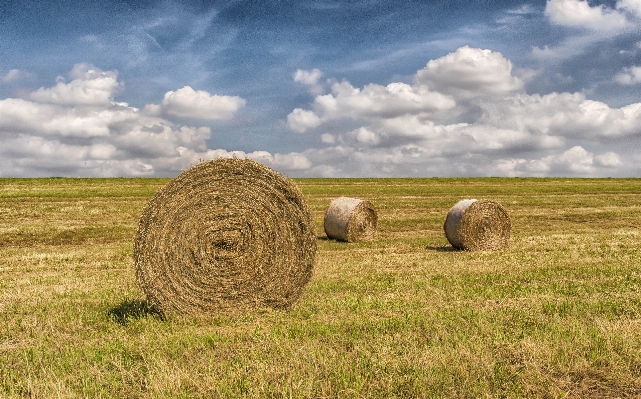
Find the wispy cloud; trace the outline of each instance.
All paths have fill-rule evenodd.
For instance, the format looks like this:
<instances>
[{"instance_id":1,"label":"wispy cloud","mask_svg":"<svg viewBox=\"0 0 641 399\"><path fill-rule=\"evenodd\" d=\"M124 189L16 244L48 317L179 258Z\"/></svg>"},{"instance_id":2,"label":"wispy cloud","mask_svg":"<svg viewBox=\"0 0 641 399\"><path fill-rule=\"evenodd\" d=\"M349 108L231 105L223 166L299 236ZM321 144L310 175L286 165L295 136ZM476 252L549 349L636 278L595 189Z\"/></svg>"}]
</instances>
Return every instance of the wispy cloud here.
<instances>
[{"instance_id":1,"label":"wispy cloud","mask_svg":"<svg viewBox=\"0 0 641 399\"><path fill-rule=\"evenodd\" d=\"M2 82L6 83L10 83L19 81L32 78L33 74L29 73L29 72L17 69L11 69L5 75L1 77Z\"/></svg>"},{"instance_id":2,"label":"wispy cloud","mask_svg":"<svg viewBox=\"0 0 641 399\"><path fill-rule=\"evenodd\" d=\"M545 14L551 24L563 27L576 29L555 46L532 46L533 57L540 59L568 59L582 54L588 48L596 43L607 41L614 37L637 32L641 29L641 21L635 7L635 0L619 0L614 8L610 8L604 5L597 5L591 6L586 0L547 0Z\"/></svg>"}]
</instances>

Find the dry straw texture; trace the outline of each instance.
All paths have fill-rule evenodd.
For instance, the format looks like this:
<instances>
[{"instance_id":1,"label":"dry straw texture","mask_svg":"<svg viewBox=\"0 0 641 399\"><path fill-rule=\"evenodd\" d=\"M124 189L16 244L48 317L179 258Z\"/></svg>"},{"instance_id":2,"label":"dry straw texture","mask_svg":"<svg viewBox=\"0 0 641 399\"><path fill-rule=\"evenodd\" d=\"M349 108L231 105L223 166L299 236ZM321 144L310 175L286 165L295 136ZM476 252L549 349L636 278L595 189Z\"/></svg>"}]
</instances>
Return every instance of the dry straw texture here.
<instances>
[{"instance_id":1,"label":"dry straw texture","mask_svg":"<svg viewBox=\"0 0 641 399\"><path fill-rule=\"evenodd\" d=\"M240 159L219 159L198 164L180 175L165 186L148 203L141 216L134 247L134 254L137 279L149 302L165 313L203 314L262 306L288 307L301 295L312 274L316 249L316 238L311 214L301 192L292 182L265 166L250 160Z\"/></svg>"},{"instance_id":2,"label":"dry straw texture","mask_svg":"<svg viewBox=\"0 0 641 399\"><path fill-rule=\"evenodd\" d=\"M462 200L452 207L447 215L444 227L446 236L451 245L456 248L474 251L484 251L499 250L507 247L509 243L511 224L509 216L505 209L498 203L490 200L472 200Z\"/></svg>"},{"instance_id":3,"label":"dry straw texture","mask_svg":"<svg viewBox=\"0 0 641 399\"><path fill-rule=\"evenodd\" d=\"M377 212L371 202L359 199L346 197L341 197L332 201L326 211L324 219L324 227L327 237L333 239L350 242L367 241L373 239L376 233L377 225Z\"/></svg>"}]
</instances>

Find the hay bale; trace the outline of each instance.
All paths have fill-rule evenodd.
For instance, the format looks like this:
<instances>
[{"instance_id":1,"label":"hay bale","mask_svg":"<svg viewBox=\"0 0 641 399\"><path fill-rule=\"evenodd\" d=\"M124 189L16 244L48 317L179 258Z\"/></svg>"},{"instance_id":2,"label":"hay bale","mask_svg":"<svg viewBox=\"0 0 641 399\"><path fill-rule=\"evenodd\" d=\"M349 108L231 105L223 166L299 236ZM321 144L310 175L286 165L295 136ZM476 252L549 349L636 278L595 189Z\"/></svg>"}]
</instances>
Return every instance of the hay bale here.
<instances>
[{"instance_id":1,"label":"hay bale","mask_svg":"<svg viewBox=\"0 0 641 399\"><path fill-rule=\"evenodd\" d=\"M325 232L328 238L349 242L354 242L372 240L375 236L377 225L377 214L375 208L371 202L359 199L347 197L339 197L331 202L325 214L324 221L324 226Z\"/></svg>"},{"instance_id":2,"label":"hay bale","mask_svg":"<svg viewBox=\"0 0 641 399\"><path fill-rule=\"evenodd\" d=\"M316 237L311 213L300 191L292 182L265 166L250 160L233 158L201 163L184 172L161 189L146 206L140 219L134 246L134 255L137 279L149 302L164 313L202 314L261 306L285 308L292 304L302 293L312 274L316 248Z\"/></svg>"},{"instance_id":3,"label":"hay bale","mask_svg":"<svg viewBox=\"0 0 641 399\"><path fill-rule=\"evenodd\" d=\"M474 251L480 250L485 251L502 249L507 247L509 243L511 224L509 215L499 203L489 200L482 200L471 199L460 201L449 210L444 226L446 236L451 245L456 248Z\"/></svg>"}]
</instances>

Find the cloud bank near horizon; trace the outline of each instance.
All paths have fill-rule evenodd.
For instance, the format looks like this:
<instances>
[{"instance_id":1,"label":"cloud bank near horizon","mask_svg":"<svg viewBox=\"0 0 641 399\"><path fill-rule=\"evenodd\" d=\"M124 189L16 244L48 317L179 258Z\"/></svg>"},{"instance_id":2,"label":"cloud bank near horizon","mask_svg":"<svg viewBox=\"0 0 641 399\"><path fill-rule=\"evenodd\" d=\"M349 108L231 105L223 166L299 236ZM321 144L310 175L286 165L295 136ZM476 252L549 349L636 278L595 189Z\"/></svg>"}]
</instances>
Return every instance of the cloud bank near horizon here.
<instances>
[{"instance_id":1,"label":"cloud bank near horizon","mask_svg":"<svg viewBox=\"0 0 641 399\"><path fill-rule=\"evenodd\" d=\"M288 115L288 125L291 130L303 134L319 134L324 142L335 145L322 150L308 150L305 155L319 160L327 153L350 154L335 157L331 164L320 166L326 174L338 174L352 162L360 164L372 175L380 167L383 175L396 175L410 164L416 171L427 170L433 175L545 176L552 175L583 176L610 176L636 162L636 155L625 156L613 151L590 152L586 148L607 148L613 143L638 142L641 138L641 102L613 109L601 102L590 100L582 93L526 94L523 83L512 71L512 63L499 53L465 46L445 56L431 61L414 75L413 84L391 83L386 86L370 84L358 89L346 81L330 82L331 93L316 96L309 110L298 108ZM343 132L336 126L351 126Z\"/></svg>"},{"instance_id":2,"label":"cloud bank near horizon","mask_svg":"<svg viewBox=\"0 0 641 399\"><path fill-rule=\"evenodd\" d=\"M91 65L78 64L71 70L69 83L62 78L52 87L38 89L21 98L10 98L0 101L0 130L3 140L0 163L4 175L156 176L176 174L203 159L234 156L249 157L288 174L310 176L397 176L413 170L407 175L578 176L611 176L637 162L635 156L614 151L593 152L586 148L607 148L608 144L641 141L641 102L616 109L589 99L582 93L527 94L521 79L514 75L511 62L497 52L465 46L445 56L431 61L414 75L412 84L396 82L384 86L372 83L358 89L346 81L327 80L331 93L316 95L309 109L296 108L287 117L287 127L301 135L317 134L324 146L295 153L283 154L260 151L249 153L224 149L208 149L205 141L212 135L211 129L196 122L232 119L247 103L241 97L216 95L187 86L167 93L159 104L148 104L142 110L114 100L124 86L115 71L103 71ZM307 83L318 93L320 71L298 71L293 80ZM172 118L193 124L176 123Z\"/></svg>"},{"instance_id":3,"label":"cloud bank near horizon","mask_svg":"<svg viewBox=\"0 0 641 399\"><path fill-rule=\"evenodd\" d=\"M160 104L147 104L142 110L113 99L124 87L116 71L103 71L90 64L76 64L69 74L71 82L59 77L55 86L26 93L25 98L8 98L0 101L0 135L2 142L0 149L0 170L4 176L173 176L204 159L237 156L254 158L278 168L293 169L309 165L301 156L273 155L262 151L251 153L208 149L206 143L211 134L210 127L180 124L168 119L172 117L193 122L231 119L245 104L245 100L236 96L220 96L186 86L175 91L167 92Z\"/></svg>"}]
</instances>

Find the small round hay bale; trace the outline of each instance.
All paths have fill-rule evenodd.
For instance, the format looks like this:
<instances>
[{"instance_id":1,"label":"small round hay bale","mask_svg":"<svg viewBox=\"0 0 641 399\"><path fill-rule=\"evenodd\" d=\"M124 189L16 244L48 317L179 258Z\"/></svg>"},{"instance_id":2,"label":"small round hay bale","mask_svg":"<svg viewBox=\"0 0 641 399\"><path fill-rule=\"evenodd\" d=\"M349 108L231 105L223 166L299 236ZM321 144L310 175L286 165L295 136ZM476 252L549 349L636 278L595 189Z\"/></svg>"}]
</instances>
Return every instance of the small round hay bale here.
<instances>
[{"instance_id":1,"label":"small round hay bale","mask_svg":"<svg viewBox=\"0 0 641 399\"><path fill-rule=\"evenodd\" d=\"M300 191L292 182L265 166L249 159L222 159L201 163L184 172L171 181L152 198L145 208L140 219L134 246L134 255L137 279L149 302L163 313L204 314L263 306L286 308L300 296L312 275L316 248L316 237L311 213Z\"/></svg>"},{"instance_id":2,"label":"small round hay bale","mask_svg":"<svg viewBox=\"0 0 641 399\"><path fill-rule=\"evenodd\" d=\"M451 208L447 215L444 227L446 236L451 245L456 248L474 251L484 251L499 250L507 247L509 243L511 224L509 215L499 203L489 200L466 199L459 202Z\"/></svg>"},{"instance_id":3,"label":"small round hay bale","mask_svg":"<svg viewBox=\"0 0 641 399\"><path fill-rule=\"evenodd\" d=\"M328 238L349 242L367 241L373 239L375 235L377 227L377 213L372 203L368 201L349 197L339 197L331 202L325 214L324 221L324 229Z\"/></svg>"}]
</instances>

